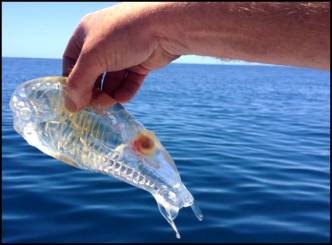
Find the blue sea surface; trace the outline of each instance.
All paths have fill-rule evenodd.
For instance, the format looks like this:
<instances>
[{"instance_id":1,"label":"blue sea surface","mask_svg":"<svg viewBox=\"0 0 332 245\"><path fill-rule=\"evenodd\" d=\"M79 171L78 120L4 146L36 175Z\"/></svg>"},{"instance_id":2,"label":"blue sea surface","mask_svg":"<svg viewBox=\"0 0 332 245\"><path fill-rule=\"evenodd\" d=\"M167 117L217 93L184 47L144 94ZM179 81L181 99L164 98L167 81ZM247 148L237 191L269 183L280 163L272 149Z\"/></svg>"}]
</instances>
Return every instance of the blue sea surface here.
<instances>
[{"instance_id":1,"label":"blue sea surface","mask_svg":"<svg viewBox=\"0 0 332 245\"><path fill-rule=\"evenodd\" d=\"M279 66L211 65L173 64L151 73L134 99L125 106L135 117L156 134L173 157L183 181L197 201L204 215L204 220L200 223L189 208L182 209L175 221L182 237L179 241L169 225L160 214L154 199L149 193L108 176L74 168L48 156L28 144L13 128L13 118L9 106L9 100L16 86L23 82L34 78L51 75L61 75L61 60L49 59L2 58L2 241L7 242L326 242L330 241L330 73L318 70Z\"/></svg>"}]
</instances>

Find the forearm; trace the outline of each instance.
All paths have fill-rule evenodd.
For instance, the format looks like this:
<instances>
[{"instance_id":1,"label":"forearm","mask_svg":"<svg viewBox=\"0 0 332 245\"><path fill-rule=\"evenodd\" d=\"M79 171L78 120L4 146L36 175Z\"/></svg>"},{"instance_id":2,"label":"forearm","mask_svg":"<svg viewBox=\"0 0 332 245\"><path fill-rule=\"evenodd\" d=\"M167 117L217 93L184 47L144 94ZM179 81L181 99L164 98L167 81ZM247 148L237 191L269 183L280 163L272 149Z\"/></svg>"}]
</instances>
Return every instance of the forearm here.
<instances>
[{"instance_id":1,"label":"forearm","mask_svg":"<svg viewBox=\"0 0 332 245\"><path fill-rule=\"evenodd\" d=\"M192 54L237 59L267 63L281 64L329 69L330 51L330 3L312 3L308 4L302 3L162 3L158 8L156 17L161 21L154 21L158 24L156 35L162 48L169 53L177 55Z\"/></svg>"}]
</instances>

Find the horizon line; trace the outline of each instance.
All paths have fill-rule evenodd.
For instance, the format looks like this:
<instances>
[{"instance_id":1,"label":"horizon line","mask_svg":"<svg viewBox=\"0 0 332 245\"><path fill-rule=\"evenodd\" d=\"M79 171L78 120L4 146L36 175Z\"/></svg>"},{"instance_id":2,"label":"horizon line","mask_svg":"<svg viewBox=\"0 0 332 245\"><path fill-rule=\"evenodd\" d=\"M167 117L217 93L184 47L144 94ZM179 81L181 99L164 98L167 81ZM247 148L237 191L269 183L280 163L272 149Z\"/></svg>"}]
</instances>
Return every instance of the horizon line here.
<instances>
[{"instance_id":1,"label":"horizon line","mask_svg":"<svg viewBox=\"0 0 332 245\"><path fill-rule=\"evenodd\" d=\"M235 60L229 59L226 60L217 60L221 63L205 63L181 61L182 62L176 62L176 59L175 61L170 63L171 64L191 64L196 65L194 64L201 65L238 65L257 66L285 66L283 65L270 64L262 63L250 62L241 60L233 59ZM12 56L2 56L2 58L12 58L31 59L45 59L62 60L62 58L48 57L32 57Z\"/></svg>"}]
</instances>

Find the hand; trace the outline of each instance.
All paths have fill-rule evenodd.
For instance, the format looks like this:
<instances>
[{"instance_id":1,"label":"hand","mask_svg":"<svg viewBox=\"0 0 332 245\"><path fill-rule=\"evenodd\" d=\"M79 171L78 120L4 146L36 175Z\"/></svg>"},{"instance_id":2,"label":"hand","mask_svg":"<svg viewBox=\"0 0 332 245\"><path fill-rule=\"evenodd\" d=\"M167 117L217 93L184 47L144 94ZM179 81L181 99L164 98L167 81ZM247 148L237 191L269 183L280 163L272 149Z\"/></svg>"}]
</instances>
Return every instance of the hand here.
<instances>
[{"instance_id":1,"label":"hand","mask_svg":"<svg viewBox=\"0 0 332 245\"><path fill-rule=\"evenodd\" d=\"M66 98L65 103L67 108L71 111L78 111L88 105L95 107L102 108L110 106L116 102L126 102L133 97L141 85L144 79L150 71L162 67L178 57L166 51L159 45L155 30L159 29L154 26L152 14L157 4L131 3L127 4L122 4L101 10L83 17L77 28L71 37L63 56L63 75L68 77L65 89ZM100 85L101 77L103 72L107 72L105 77L102 92L98 89Z\"/></svg>"},{"instance_id":2,"label":"hand","mask_svg":"<svg viewBox=\"0 0 332 245\"><path fill-rule=\"evenodd\" d=\"M181 55L192 54L275 64L292 65L326 69L330 68L330 3L220 3L216 2L208 3L176 3L126 3L98 11L83 18L70 40L63 56L63 75L69 75L66 89L66 107L72 111L78 111L88 105L106 107L112 105L115 101L126 102L133 97L149 72L167 64ZM99 91L101 74L107 71L103 91Z\"/></svg>"}]
</instances>

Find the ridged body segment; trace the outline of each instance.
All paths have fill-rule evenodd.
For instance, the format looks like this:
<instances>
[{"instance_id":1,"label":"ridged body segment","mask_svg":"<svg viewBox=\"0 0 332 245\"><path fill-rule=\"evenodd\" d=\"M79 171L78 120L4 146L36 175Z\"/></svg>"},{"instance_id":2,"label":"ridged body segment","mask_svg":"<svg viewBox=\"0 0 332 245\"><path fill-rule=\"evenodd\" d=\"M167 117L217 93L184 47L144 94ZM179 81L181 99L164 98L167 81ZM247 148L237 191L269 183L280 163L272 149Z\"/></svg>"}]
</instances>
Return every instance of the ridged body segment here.
<instances>
[{"instance_id":1,"label":"ridged body segment","mask_svg":"<svg viewBox=\"0 0 332 245\"><path fill-rule=\"evenodd\" d=\"M17 87L11 99L10 106L14 114L14 129L26 139L28 143L36 147L43 152L75 167L89 170L109 175L150 192L156 200L160 211L165 218L176 232L178 238L180 237L173 221L182 207L192 206L195 215L201 220L202 216L197 206L195 206L193 197L183 184L172 158L153 133L147 130L132 116L128 113L122 105L117 104L99 114L88 108L73 114L64 108L63 86L66 78L60 77L47 77L29 81Z\"/></svg>"}]
</instances>

